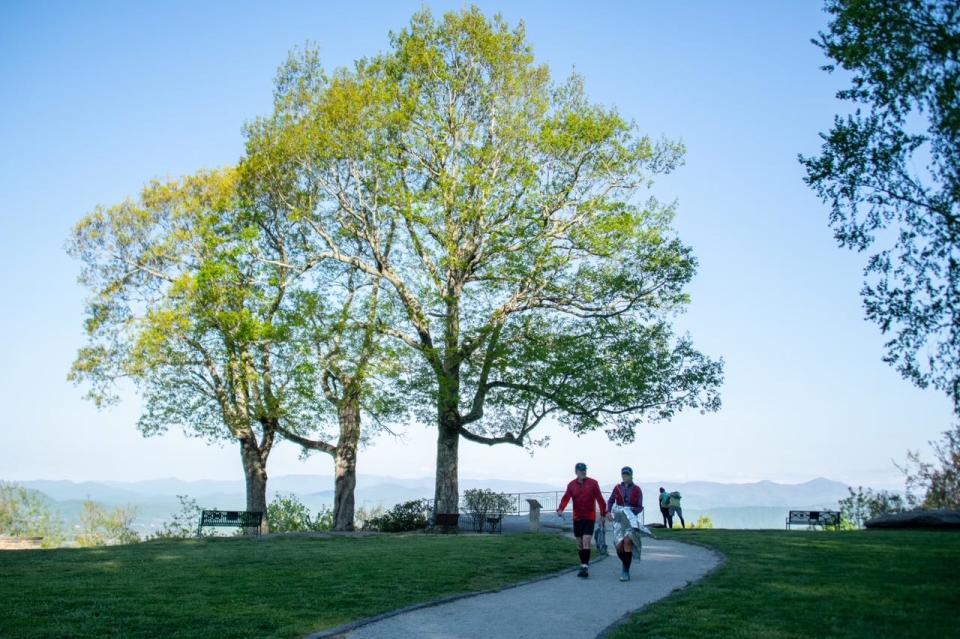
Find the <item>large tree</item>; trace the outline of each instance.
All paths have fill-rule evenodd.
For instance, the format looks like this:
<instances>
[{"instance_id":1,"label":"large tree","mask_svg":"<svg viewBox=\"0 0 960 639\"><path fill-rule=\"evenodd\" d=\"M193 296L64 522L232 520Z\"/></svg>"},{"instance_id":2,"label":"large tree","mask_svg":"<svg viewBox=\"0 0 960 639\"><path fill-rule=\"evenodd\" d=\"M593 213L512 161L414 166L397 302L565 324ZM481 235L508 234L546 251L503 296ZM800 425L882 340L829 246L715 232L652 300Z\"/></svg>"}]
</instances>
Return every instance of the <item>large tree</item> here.
<instances>
[{"instance_id":1,"label":"large tree","mask_svg":"<svg viewBox=\"0 0 960 639\"><path fill-rule=\"evenodd\" d=\"M310 393L317 385L315 367L297 328L301 322L291 301L290 287L302 273L276 266L293 260L283 239L270 235L268 221L250 214L239 194L235 169L199 173L178 181L150 183L137 200L95 210L76 225L67 250L84 263L80 280L92 292L87 304L88 345L79 350L70 378L90 383L90 396L99 406L118 399L117 382L131 380L144 399L139 428L146 435L162 432L172 425L182 425L185 431L211 440L235 441L239 446L246 485L246 509L266 513L267 462L279 427L322 420L321 404Z\"/></svg>"},{"instance_id":2,"label":"large tree","mask_svg":"<svg viewBox=\"0 0 960 639\"><path fill-rule=\"evenodd\" d=\"M831 208L830 223L839 245L859 251L873 250L867 263L862 294L867 318L877 323L884 334L890 334L885 360L920 387L932 386L948 394L960 414L960 168L960 5L951 0L828 0L826 10L833 19L815 42L832 61L824 70L842 69L850 75L851 87L838 93L838 98L851 104L854 113L836 117L818 157L800 157L807 172L806 181Z\"/></svg>"},{"instance_id":3,"label":"large tree","mask_svg":"<svg viewBox=\"0 0 960 639\"><path fill-rule=\"evenodd\" d=\"M409 27L392 37L392 51L336 73L328 83L318 84L298 117L287 118L302 144L291 152L301 206L295 219L316 243L315 256L338 261L383 284L395 313L378 318L378 330L411 350L410 390L428 400L437 429L436 512L457 513L459 440L528 445L534 428L553 415L579 433L602 426L617 441L630 441L640 421L668 418L684 406L716 410L722 366L671 335L668 319L688 301L683 289L695 271L695 259L671 232L672 207L637 196L655 174L670 171L682 160L682 147L668 142L654 143L614 111L590 103L577 76L555 86L546 68L535 63L522 26L512 29L499 17L491 21L474 8L435 20L427 10L415 15ZM309 86L317 74L305 65L300 86Z\"/></svg>"},{"instance_id":4,"label":"large tree","mask_svg":"<svg viewBox=\"0 0 960 639\"><path fill-rule=\"evenodd\" d=\"M358 449L372 432L383 430L405 413L405 403L397 396L395 380L400 370L396 351L383 343L377 327L385 310L381 295L381 278L370 277L324 254L313 252L296 220L316 205L316 193L300 184L297 168L304 149L317 142L315 132L306 120L311 102L327 83L315 51L290 56L277 72L273 115L253 121L247 128L247 152L240 168L242 190L254 216L269 227L269 235L298 250L288 251L284 260L274 260L272 264L290 273L298 273L297 290L293 296L298 330L311 354L319 386L315 395L326 400L335 416L337 428L323 422L306 422L278 427L278 433L309 451L320 451L334 457L334 530L353 530ZM363 415L370 426L362 427Z\"/></svg>"}]
</instances>

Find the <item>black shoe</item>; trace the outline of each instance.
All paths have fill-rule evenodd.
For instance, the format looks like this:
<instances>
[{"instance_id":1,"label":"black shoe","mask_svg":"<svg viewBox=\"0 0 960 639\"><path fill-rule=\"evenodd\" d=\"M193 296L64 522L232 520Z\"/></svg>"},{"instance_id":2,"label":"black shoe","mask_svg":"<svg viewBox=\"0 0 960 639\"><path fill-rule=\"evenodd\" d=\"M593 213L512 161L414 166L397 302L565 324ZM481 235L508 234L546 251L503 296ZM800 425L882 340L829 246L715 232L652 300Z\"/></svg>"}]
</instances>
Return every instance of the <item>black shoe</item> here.
<instances>
[{"instance_id":1,"label":"black shoe","mask_svg":"<svg viewBox=\"0 0 960 639\"><path fill-rule=\"evenodd\" d=\"M577 574L578 577L583 578L588 578L588 572L586 568L581 568Z\"/></svg>"}]
</instances>

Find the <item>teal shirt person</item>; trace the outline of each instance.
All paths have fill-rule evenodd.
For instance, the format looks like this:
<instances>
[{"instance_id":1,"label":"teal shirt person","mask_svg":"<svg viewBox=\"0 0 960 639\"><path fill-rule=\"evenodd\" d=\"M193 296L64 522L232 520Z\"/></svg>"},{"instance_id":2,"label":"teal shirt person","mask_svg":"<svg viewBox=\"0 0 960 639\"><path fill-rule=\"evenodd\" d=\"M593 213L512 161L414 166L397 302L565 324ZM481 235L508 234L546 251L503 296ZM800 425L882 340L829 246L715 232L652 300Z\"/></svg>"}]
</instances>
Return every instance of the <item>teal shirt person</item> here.
<instances>
[{"instance_id":1,"label":"teal shirt person","mask_svg":"<svg viewBox=\"0 0 960 639\"><path fill-rule=\"evenodd\" d=\"M664 492L659 495L660 505L663 509L669 507L670 503L670 497L669 493Z\"/></svg>"},{"instance_id":2,"label":"teal shirt person","mask_svg":"<svg viewBox=\"0 0 960 639\"><path fill-rule=\"evenodd\" d=\"M680 520L682 528L685 528L685 523L681 506L681 496L679 492L675 491L670 493L669 494L669 498L667 502L668 506L668 518L670 527L673 528L673 517L676 515Z\"/></svg>"}]
</instances>

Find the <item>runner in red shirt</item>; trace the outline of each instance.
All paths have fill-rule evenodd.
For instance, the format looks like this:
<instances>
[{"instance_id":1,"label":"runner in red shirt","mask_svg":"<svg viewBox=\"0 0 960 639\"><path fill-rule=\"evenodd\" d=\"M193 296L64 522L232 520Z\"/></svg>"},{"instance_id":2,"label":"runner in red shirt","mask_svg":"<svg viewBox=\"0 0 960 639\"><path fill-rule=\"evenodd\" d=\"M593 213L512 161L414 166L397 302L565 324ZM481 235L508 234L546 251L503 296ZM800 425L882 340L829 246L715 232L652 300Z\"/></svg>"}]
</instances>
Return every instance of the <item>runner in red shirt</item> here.
<instances>
[{"instance_id":1,"label":"runner in red shirt","mask_svg":"<svg viewBox=\"0 0 960 639\"><path fill-rule=\"evenodd\" d=\"M606 516L606 504L597 481L586 476L587 469L586 464L581 462L575 465L576 479L569 483L558 507L557 514L561 516L567 504L571 499L573 503L573 534L577 540L581 566L577 576L583 578L587 578L591 549L591 542L596 518L594 504L598 505L601 517Z\"/></svg>"}]
</instances>

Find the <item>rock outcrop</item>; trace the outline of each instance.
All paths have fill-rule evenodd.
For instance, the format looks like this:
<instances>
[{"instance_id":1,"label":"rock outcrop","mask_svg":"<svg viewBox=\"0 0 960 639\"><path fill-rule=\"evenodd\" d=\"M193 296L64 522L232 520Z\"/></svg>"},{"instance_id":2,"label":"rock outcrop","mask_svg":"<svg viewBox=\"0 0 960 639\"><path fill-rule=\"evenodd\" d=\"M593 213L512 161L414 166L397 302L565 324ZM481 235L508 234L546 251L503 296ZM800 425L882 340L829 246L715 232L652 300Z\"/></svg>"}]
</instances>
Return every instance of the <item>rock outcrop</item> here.
<instances>
[{"instance_id":1,"label":"rock outcrop","mask_svg":"<svg viewBox=\"0 0 960 639\"><path fill-rule=\"evenodd\" d=\"M873 529L952 529L960 531L960 511L942 510L936 510L924 511L919 510L885 515L866 521L864 525L868 528Z\"/></svg>"}]
</instances>

